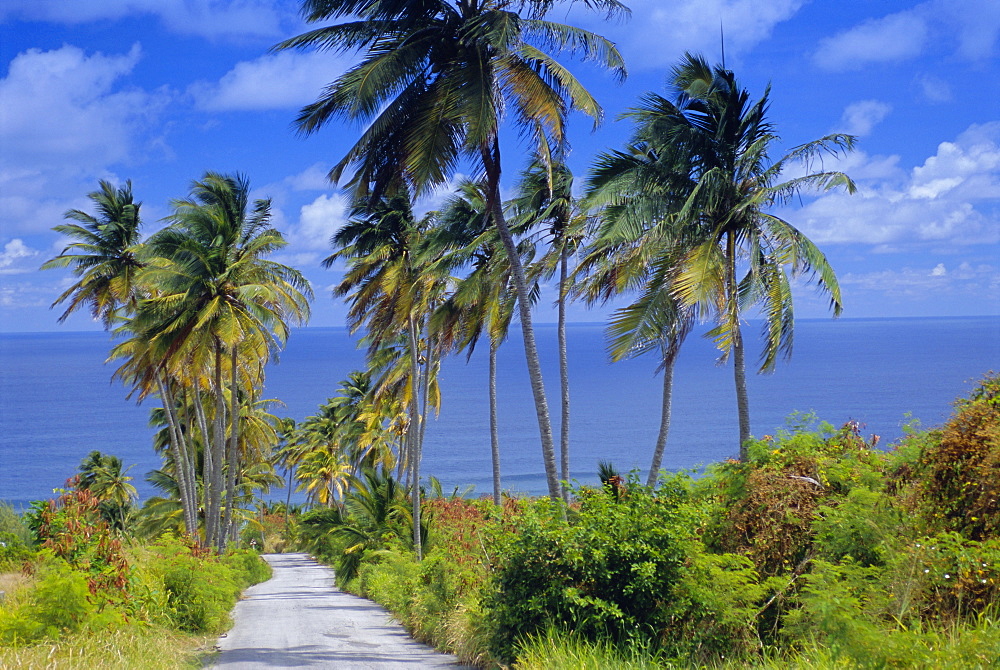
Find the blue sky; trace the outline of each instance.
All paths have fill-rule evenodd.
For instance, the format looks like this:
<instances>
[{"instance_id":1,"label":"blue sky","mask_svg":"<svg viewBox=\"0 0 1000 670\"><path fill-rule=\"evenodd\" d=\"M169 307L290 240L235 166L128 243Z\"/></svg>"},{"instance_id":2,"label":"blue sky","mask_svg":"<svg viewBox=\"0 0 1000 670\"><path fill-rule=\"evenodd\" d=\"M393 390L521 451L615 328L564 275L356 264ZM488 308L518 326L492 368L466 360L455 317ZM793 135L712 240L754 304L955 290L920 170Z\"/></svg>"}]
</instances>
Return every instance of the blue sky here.
<instances>
[{"instance_id":1,"label":"blue sky","mask_svg":"<svg viewBox=\"0 0 1000 670\"><path fill-rule=\"evenodd\" d=\"M615 118L647 90L662 92L667 70L687 50L702 52L711 62L720 59L720 24L724 26L726 63L755 97L772 84L771 117L785 149L835 131L857 134L860 144L853 155L824 167L842 169L858 181L859 194L809 197L783 214L823 248L841 279L846 317L1000 314L1000 4L994 0L957 0L844 2L787 0L631 0L632 20L610 24L577 9L555 12L552 19L573 21L615 40L626 59L630 76L622 86L587 65L569 63L605 106L606 120L595 133L586 118L573 118L571 167L582 177L597 152L622 145L631 128ZM72 281L68 272L36 269L66 243L51 231L68 208L89 208L86 196L100 179L131 180L149 233L206 170L247 173L257 196L273 198L277 225L291 242L279 260L304 270L317 292L312 326L343 325L344 307L329 296L339 272L320 268L331 235L344 218L345 199L324 177L357 135L359 128L333 125L308 138L297 137L290 126L296 112L350 64L348 57L306 52L268 53L274 43L305 30L296 2L275 0L7 0L0 7L0 56L5 64L0 83L0 329L9 332L99 328L82 313L60 327L49 304ZM797 295L798 316L823 317L827 301L805 286ZM526 150L513 139L505 146L506 187L511 184ZM600 321L605 314L575 306L571 316L578 321ZM539 307L538 321L553 321L549 305Z\"/></svg>"}]
</instances>

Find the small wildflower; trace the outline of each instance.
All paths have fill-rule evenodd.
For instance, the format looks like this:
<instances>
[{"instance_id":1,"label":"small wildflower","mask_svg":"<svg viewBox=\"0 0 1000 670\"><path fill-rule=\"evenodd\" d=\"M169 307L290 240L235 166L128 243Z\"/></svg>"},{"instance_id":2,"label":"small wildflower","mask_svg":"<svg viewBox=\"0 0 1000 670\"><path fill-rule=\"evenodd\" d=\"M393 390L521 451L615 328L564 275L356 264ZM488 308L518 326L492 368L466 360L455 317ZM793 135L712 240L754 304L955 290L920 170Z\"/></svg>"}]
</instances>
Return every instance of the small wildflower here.
<instances>
[{"instance_id":1,"label":"small wildflower","mask_svg":"<svg viewBox=\"0 0 1000 670\"><path fill-rule=\"evenodd\" d=\"M947 572L944 576L945 579L950 579L950 576Z\"/></svg>"},{"instance_id":2,"label":"small wildflower","mask_svg":"<svg viewBox=\"0 0 1000 670\"><path fill-rule=\"evenodd\" d=\"M925 574L929 573L929 569L925 569L924 572Z\"/></svg>"},{"instance_id":3,"label":"small wildflower","mask_svg":"<svg viewBox=\"0 0 1000 670\"><path fill-rule=\"evenodd\" d=\"M986 579L982 579L980 580L982 584L987 584L987 580Z\"/></svg>"}]
</instances>

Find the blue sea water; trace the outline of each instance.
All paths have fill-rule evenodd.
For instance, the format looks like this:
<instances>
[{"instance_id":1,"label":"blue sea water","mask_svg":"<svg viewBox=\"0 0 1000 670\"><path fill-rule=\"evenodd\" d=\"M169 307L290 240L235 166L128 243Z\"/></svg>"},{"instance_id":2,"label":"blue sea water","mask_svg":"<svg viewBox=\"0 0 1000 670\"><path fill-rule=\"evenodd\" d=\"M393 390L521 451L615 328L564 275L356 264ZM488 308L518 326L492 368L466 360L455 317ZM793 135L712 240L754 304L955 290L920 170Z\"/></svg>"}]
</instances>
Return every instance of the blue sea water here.
<instances>
[{"instance_id":1,"label":"blue sea water","mask_svg":"<svg viewBox=\"0 0 1000 670\"><path fill-rule=\"evenodd\" d=\"M910 415L930 427L947 419L953 399L968 392L987 370L1000 370L1000 317L942 318L803 320L796 324L794 357L771 374L749 376L752 428L756 436L778 431L792 412L811 412L836 426L852 419L865 425L864 432L881 435L883 446L899 438ZM110 380L115 366L103 363L111 343L104 332L59 332L39 334L0 334L0 498L20 506L49 495L74 473L85 454L95 449L122 457L144 498L153 492L142 480L144 473L159 466L147 421L153 398L138 406L120 383ZM572 476L581 482L595 482L597 461L610 460L621 470L648 467L658 426L662 386L653 355L611 365L606 359L602 324L569 325ZM737 450L737 427L731 365L717 366L713 343L695 334L684 345L674 376L673 419L664 462L666 469L688 469L733 456ZM447 488L473 483L480 494L491 491L485 349L466 362L464 355L447 360L441 372L442 404L440 416L427 426L423 472L437 476ZM363 364L363 355L343 328L304 328L294 332L278 363L268 369L266 396L284 402L272 412L301 420L334 392L340 380ZM504 489L539 494L545 490L538 431L518 332L500 349L499 402ZM558 381L554 326L540 325L537 329L554 427L558 430ZM756 325L746 330L747 343L755 346Z\"/></svg>"}]
</instances>

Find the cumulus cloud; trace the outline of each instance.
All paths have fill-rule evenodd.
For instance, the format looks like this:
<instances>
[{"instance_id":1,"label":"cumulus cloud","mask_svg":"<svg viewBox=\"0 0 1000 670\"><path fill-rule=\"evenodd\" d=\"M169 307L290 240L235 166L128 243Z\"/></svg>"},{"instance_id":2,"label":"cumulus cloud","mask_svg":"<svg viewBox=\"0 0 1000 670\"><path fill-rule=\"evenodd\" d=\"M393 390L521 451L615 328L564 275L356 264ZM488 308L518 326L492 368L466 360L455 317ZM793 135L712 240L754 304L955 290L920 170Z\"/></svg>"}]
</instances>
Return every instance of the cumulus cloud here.
<instances>
[{"instance_id":1,"label":"cumulus cloud","mask_svg":"<svg viewBox=\"0 0 1000 670\"><path fill-rule=\"evenodd\" d=\"M282 25L290 23L295 18L295 4L272 0L89 0L85 2L67 2L63 0L5 0L0 9L0 18L18 18L27 20L74 24L115 20L130 16L155 16L170 30L180 34L206 37L259 38L273 38L282 34Z\"/></svg>"},{"instance_id":2,"label":"cumulus cloud","mask_svg":"<svg viewBox=\"0 0 1000 670\"><path fill-rule=\"evenodd\" d=\"M19 274L36 270L34 263L29 267L23 262L27 259L31 259L39 255L38 251L30 248L19 238L14 238L5 244L2 252L0 252L0 274Z\"/></svg>"},{"instance_id":3,"label":"cumulus cloud","mask_svg":"<svg viewBox=\"0 0 1000 670\"><path fill-rule=\"evenodd\" d=\"M330 247L330 239L346 222L349 209L349 201L346 196L338 194L320 196L310 203L301 207L298 225L293 228L290 236L294 245L318 250L322 249L327 251Z\"/></svg>"},{"instance_id":4,"label":"cumulus cloud","mask_svg":"<svg viewBox=\"0 0 1000 670\"><path fill-rule=\"evenodd\" d=\"M190 90L200 108L213 111L280 109L297 108L315 100L323 88L345 71L349 61L323 52L299 52L286 51L264 56L255 60L238 63L217 82L211 84L204 82L193 85Z\"/></svg>"},{"instance_id":5,"label":"cumulus cloud","mask_svg":"<svg viewBox=\"0 0 1000 670\"><path fill-rule=\"evenodd\" d=\"M982 60L994 56L1000 31L1000 4L993 0L930 0L903 11L869 20L821 41L814 55L815 63L824 69L841 71L862 69L872 64L908 61L920 55L927 49L940 48L966 60ZM924 87L928 95L944 95L944 91L939 82L929 91Z\"/></svg>"},{"instance_id":6,"label":"cumulus cloud","mask_svg":"<svg viewBox=\"0 0 1000 670\"><path fill-rule=\"evenodd\" d=\"M952 142L941 142L935 155L909 171L895 170L886 174L881 180L866 181L864 169L853 170L843 164L831 168L845 170L859 182L859 193L852 196L840 193L821 196L795 213L784 213L818 243L833 243L878 245L875 250L899 251L915 245L932 243L952 248L978 244L996 244L1000 237L1000 121L988 124L973 125ZM877 159L872 162L886 164L885 159Z\"/></svg>"},{"instance_id":7,"label":"cumulus cloud","mask_svg":"<svg viewBox=\"0 0 1000 670\"><path fill-rule=\"evenodd\" d=\"M66 201L52 202L54 194L83 191L94 177L113 178L111 166L128 162L170 98L166 91L149 92L122 84L142 57L141 48L136 44L125 54L86 53L75 46L67 45L52 51L31 49L15 56L9 65L7 76L0 80L0 102L4 111L0 116L0 214L9 230L26 230L53 225L67 207Z\"/></svg>"},{"instance_id":8,"label":"cumulus cloud","mask_svg":"<svg viewBox=\"0 0 1000 670\"><path fill-rule=\"evenodd\" d=\"M573 13L571 20L612 39L623 53L630 69L658 69L676 62L677 55L686 50L697 52L718 53L720 45L720 24L724 30L726 57L740 55L768 38L776 25L791 18L803 4L805 0L774 0L764 3L754 0L630 0L627 4L632 11L630 20L616 24L606 22L601 14L580 9Z\"/></svg>"},{"instance_id":9,"label":"cumulus cloud","mask_svg":"<svg viewBox=\"0 0 1000 670\"><path fill-rule=\"evenodd\" d=\"M874 127L888 116L892 109L891 105L875 100L866 100L853 103L846 108L842 116L839 127L835 131L853 135L862 136L868 135Z\"/></svg>"}]
</instances>

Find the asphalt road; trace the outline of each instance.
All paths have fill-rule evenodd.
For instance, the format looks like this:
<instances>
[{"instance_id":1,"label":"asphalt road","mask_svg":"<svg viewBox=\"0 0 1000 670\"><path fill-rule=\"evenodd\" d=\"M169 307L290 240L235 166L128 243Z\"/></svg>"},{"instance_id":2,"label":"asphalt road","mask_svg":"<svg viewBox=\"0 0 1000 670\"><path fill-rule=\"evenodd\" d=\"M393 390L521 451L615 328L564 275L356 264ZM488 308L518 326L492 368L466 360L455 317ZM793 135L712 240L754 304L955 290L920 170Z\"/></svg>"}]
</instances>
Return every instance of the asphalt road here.
<instances>
[{"instance_id":1,"label":"asphalt road","mask_svg":"<svg viewBox=\"0 0 1000 670\"><path fill-rule=\"evenodd\" d=\"M303 554L272 554L263 556L273 568L273 578L247 590L233 611L234 627L218 640L220 650L213 667L230 670L255 670L304 667L385 670L444 668L455 670L469 667L460 665L454 656L439 653L409 637L401 625L392 619L386 610L372 602L338 590L334 585L333 571Z\"/></svg>"}]
</instances>

